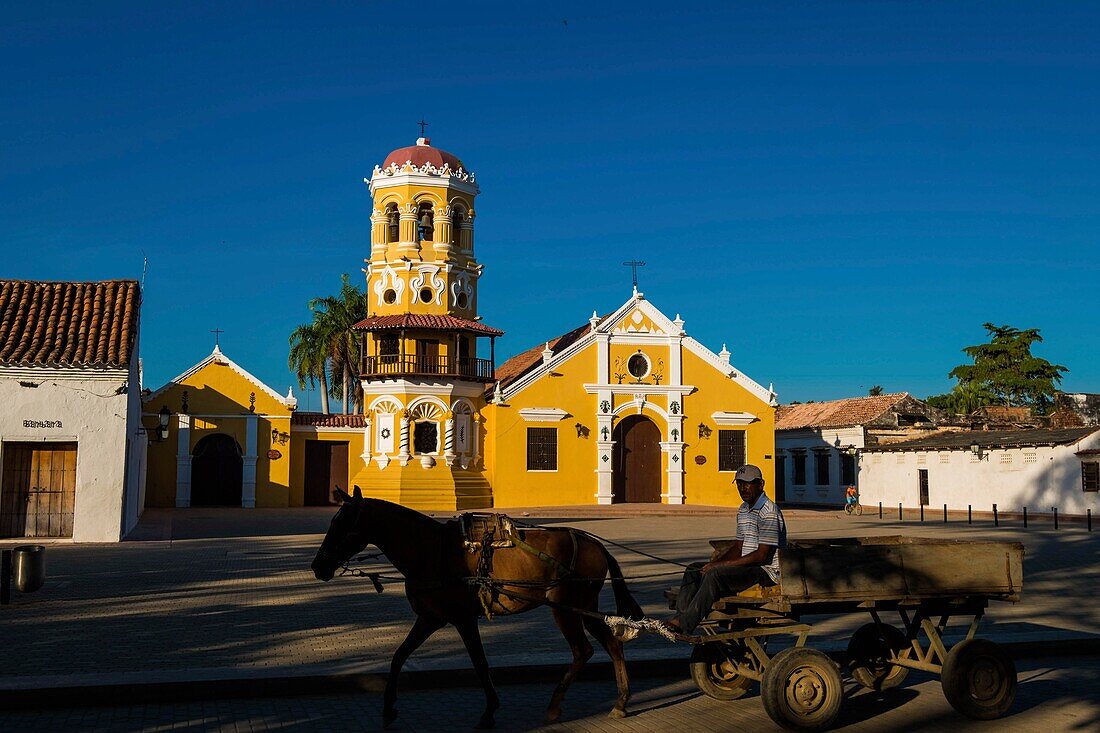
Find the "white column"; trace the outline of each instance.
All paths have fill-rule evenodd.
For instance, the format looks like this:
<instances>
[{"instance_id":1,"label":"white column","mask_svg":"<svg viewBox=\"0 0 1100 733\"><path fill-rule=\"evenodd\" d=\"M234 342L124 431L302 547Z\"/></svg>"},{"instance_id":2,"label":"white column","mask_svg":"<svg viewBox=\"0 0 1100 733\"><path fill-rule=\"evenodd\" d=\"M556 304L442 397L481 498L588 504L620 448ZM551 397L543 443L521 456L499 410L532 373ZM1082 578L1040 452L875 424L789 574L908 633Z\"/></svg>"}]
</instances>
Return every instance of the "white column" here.
<instances>
[{"instance_id":1,"label":"white column","mask_svg":"<svg viewBox=\"0 0 1100 733\"><path fill-rule=\"evenodd\" d=\"M447 418L444 423L444 457L447 466L453 466L456 456L454 440L455 431L454 429L455 423L453 415Z\"/></svg>"},{"instance_id":2,"label":"white column","mask_svg":"<svg viewBox=\"0 0 1100 733\"><path fill-rule=\"evenodd\" d=\"M246 429L245 454L242 458L243 462L242 475L242 508L254 508L256 501L256 472L258 441L258 417L254 414L249 414L246 419Z\"/></svg>"},{"instance_id":3,"label":"white column","mask_svg":"<svg viewBox=\"0 0 1100 733\"><path fill-rule=\"evenodd\" d=\"M599 390L597 394L597 427L596 454L597 492L596 496L598 505L609 505L613 503L613 452L614 442L612 438L613 419L612 414L612 395L610 390ZM601 382L605 382L606 378L601 378Z\"/></svg>"},{"instance_id":4,"label":"white column","mask_svg":"<svg viewBox=\"0 0 1100 733\"><path fill-rule=\"evenodd\" d=\"M660 443L662 449L668 456L668 492L663 495L668 504L684 504L683 481L683 453L684 443L677 441L669 441Z\"/></svg>"},{"instance_id":5,"label":"white column","mask_svg":"<svg viewBox=\"0 0 1100 733\"><path fill-rule=\"evenodd\" d=\"M371 443L373 424L371 417L371 413L367 412L364 422L365 426L363 436L363 449L361 457L365 464L369 463L371 458Z\"/></svg>"},{"instance_id":6,"label":"white column","mask_svg":"<svg viewBox=\"0 0 1100 733\"><path fill-rule=\"evenodd\" d=\"M400 466L406 466L410 459L410 420L407 414L402 414L400 418L399 455Z\"/></svg>"},{"instance_id":7,"label":"white column","mask_svg":"<svg viewBox=\"0 0 1100 733\"><path fill-rule=\"evenodd\" d=\"M178 414L177 440L176 507L189 507L191 498L191 465L190 442L190 428L191 420L189 415Z\"/></svg>"}]
</instances>

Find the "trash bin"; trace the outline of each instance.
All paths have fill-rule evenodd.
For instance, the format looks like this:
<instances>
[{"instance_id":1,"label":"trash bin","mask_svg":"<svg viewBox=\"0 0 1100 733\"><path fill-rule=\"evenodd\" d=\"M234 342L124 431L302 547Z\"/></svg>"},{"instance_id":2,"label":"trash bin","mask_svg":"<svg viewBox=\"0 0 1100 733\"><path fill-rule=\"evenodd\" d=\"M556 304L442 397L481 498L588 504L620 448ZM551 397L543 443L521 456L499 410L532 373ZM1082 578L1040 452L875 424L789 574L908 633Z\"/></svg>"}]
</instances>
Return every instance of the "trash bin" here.
<instances>
[{"instance_id":1,"label":"trash bin","mask_svg":"<svg viewBox=\"0 0 1100 733\"><path fill-rule=\"evenodd\" d=\"M15 547L13 551L13 567L14 585L17 590L24 593L35 592L43 586L45 579L45 547L40 545L24 545Z\"/></svg>"}]
</instances>

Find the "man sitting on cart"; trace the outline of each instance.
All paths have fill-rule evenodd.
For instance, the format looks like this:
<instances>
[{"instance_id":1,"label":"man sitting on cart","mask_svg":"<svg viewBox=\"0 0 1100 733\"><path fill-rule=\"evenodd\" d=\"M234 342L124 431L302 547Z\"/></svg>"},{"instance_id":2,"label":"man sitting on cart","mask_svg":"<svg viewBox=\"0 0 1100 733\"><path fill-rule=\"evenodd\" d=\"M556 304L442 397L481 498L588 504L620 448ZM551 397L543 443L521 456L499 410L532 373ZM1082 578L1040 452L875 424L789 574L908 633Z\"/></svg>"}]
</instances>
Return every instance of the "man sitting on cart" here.
<instances>
[{"instance_id":1,"label":"man sitting on cart","mask_svg":"<svg viewBox=\"0 0 1100 733\"><path fill-rule=\"evenodd\" d=\"M737 470L734 482L743 501L737 516L737 537L731 546L720 554L716 551L710 562L692 563L685 572L676 602L677 613L666 622L672 630L690 635L710 611L714 602L722 597L736 594L754 585L773 586L779 583L779 550L786 546L786 527L781 511L764 493L764 481L759 467L748 464Z\"/></svg>"}]
</instances>

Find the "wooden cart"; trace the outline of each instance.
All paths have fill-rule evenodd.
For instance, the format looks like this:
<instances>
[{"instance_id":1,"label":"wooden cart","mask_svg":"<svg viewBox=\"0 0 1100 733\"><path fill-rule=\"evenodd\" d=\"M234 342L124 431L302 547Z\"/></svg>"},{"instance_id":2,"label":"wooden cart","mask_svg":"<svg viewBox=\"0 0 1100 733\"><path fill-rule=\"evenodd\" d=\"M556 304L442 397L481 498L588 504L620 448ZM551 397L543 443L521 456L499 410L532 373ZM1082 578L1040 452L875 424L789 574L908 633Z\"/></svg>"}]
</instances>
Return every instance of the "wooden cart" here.
<instances>
[{"instance_id":1,"label":"wooden cart","mask_svg":"<svg viewBox=\"0 0 1100 733\"><path fill-rule=\"evenodd\" d=\"M939 674L946 699L958 711L974 719L994 719L1005 713L1014 700L1017 683L1014 662L1000 646L975 636L989 600L1018 602L1022 586L1023 545L1019 543L958 541L891 536L862 538L835 538L792 542L780 555L781 584L770 588L754 587L739 595L720 599L694 636L678 637L694 645L690 672L699 689L715 699L730 700L743 696L756 681L766 712L777 723L792 730L822 730L832 725L840 711L843 695L838 665L825 653L805 646L812 627L803 616L867 612L872 620L852 634L846 653L852 678L865 687L881 690L899 685L911 668ZM970 619L966 639L947 648L942 637L952 616ZM795 645L770 657L766 641L774 635L795 635ZM886 623L882 614L897 613L901 627ZM711 541L716 550L724 550L730 541ZM677 588L666 593L674 609Z\"/></svg>"}]
</instances>

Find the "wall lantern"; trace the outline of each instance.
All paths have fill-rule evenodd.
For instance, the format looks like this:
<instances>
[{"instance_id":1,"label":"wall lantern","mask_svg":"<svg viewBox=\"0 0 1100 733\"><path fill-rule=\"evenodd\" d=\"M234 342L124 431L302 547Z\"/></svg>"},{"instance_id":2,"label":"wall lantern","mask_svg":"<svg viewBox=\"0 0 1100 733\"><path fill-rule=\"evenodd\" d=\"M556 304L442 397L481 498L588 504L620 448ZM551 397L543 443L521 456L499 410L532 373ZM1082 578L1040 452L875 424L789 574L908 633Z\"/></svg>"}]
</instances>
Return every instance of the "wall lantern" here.
<instances>
[{"instance_id":1,"label":"wall lantern","mask_svg":"<svg viewBox=\"0 0 1100 733\"><path fill-rule=\"evenodd\" d=\"M849 445L844 448L844 452L849 456L854 457L857 455L857 448L853 445Z\"/></svg>"},{"instance_id":2,"label":"wall lantern","mask_svg":"<svg viewBox=\"0 0 1100 733\"><path fill-rule=\"evenodd\" d=\"M976 443L970 444L970 450L972 454L976 457L980 459L981 457L981 447Z\"/></svg>"},{"instance_id":3,"label":"wall lantern","mask_svg":"<svg viewBox=\"0 0 1100 733\"><path fill-rule=\"evenodd\" d=\"M165 404L158 412L158 427L156 435L157 442L162 442L167 440L169 432L169 424L171 413Z\"/></svg>"},{"instance_id":4,"label":"wall lantern","mask_svg":"<svg viewBox=\"0 0 1100 733\"><path fill-rule=\"evenodd\" d=\"M579 422L575 424L575 428L577 432L577 437L587 437L590 431L587 427Z\"/></svg>"},{"instance_id":5,"label":"wall lantern","mask_svg":"<svg viewBox=\"0 0 1100 733\"><path fill-rule=\"evenodd\" d=\"M698 434L700 438L704 439L709 438L712 432L711 428L704 424L705 423L700 423L698 427Z\"/></svg>"},{"instance_id":6,"label":"wall lantern","mask_svg":"<svg viewBox=\"0 0 1100 733\"><path fill-rule=\"evenodd\" d=\"M285 445L290 437L289 433L280 431L276 428L273 428L271 440L273 445L276 443Z\"/></svg>"}]
</instances>

